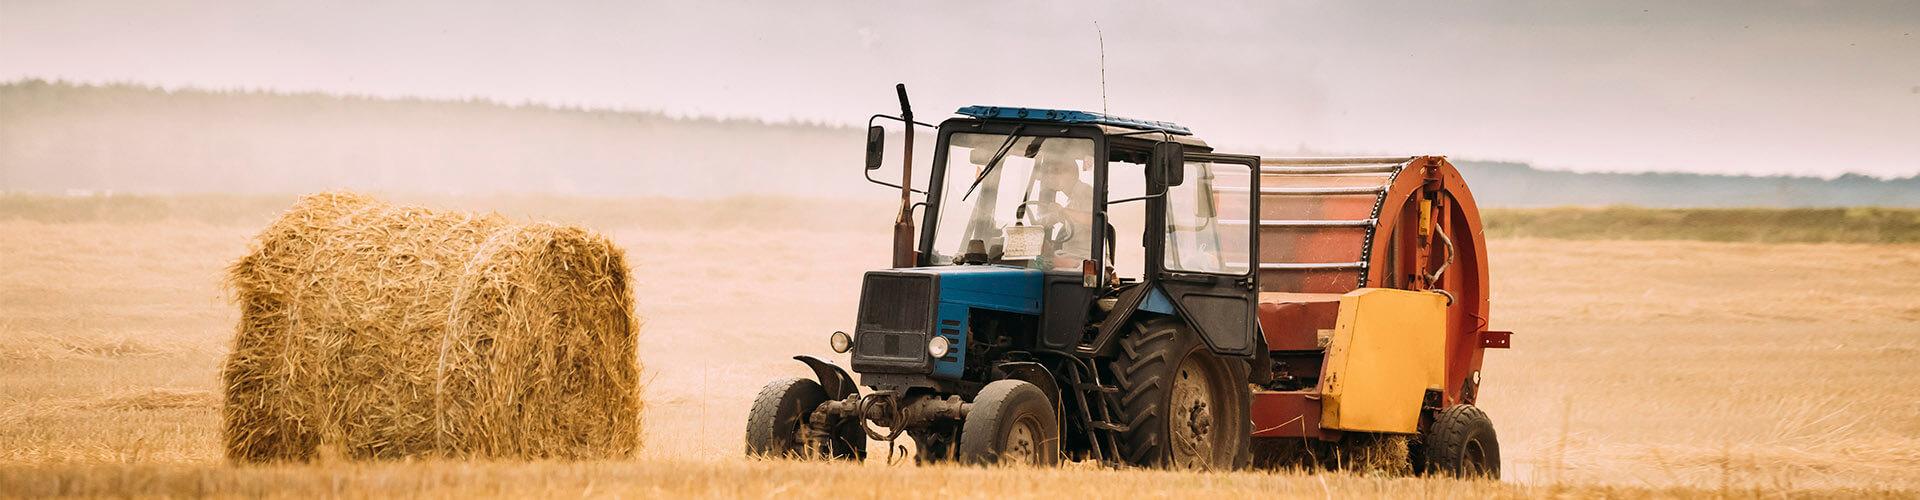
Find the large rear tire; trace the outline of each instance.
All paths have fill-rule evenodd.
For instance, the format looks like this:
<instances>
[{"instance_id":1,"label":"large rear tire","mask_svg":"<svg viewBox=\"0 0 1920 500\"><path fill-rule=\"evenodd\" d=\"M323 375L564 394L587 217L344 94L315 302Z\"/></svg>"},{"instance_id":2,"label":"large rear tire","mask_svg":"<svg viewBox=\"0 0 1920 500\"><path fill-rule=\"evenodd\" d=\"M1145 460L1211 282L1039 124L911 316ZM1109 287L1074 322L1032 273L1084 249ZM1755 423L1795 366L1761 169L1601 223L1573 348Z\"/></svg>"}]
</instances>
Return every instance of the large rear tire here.
<instances>
[{"instance_id":1,"label":"large rear tire","mask_svg":"<svg viewBox=\"0 0 1920 500\"><path fill-rule=\"evenodd\" d=\"M1121 416L1129 428L1120 444L1123 459L1135 465L1189 469L1224 469L1245 467L1251 461L1249 399L1246 364L1217 357L1184 323L1171 317L1142 322L1120 340L1121 355L1111 364L1113 378L1121 391Z\"/></svg>"},{"instance_id":2,"label":"large rear tire","mask_svg":"<svg viewBox=\"0 0 1920 500\"><path fill-rule=\"evenodd\" d=\"M1490 418L1476 406L1461 404L1437 412L1418 447L1425 463L1421 470L1426 473L1472 478L1500 479L1501 465L1498 441Z\"/></svg>"},{"instance_id":3,"label":"large rear tire","mask_svg":"<svg viewBox=\"0 0 1920 500\"><path fill-rule=\"evenodd\" d=\"M969 464L1015 463L1033 465L1053 465L1060 461L1060 428L1049 397L1035 385L1025 381L1006 379L989 383L975 398L972 409L965 417L957 448L958 459Z\"/></svg>"},{"instance_id":4,"label":"large rear tire","mask_svg":"<svg viewBox=\"0 0 1920 500\"><path fill-rule=\"evenodd\" d=\"M814 443L808 425L811 415L828 397L824 389L818 382L804 378L790 378L771 382L760 391L751 409L746 430L746 453L751 456L797 458L811 458L823 455L833 459L862 460L866 453L866 436L853 419L843 422L835 422L828 443L824 446Z\"/></svg>"}]
</instances>

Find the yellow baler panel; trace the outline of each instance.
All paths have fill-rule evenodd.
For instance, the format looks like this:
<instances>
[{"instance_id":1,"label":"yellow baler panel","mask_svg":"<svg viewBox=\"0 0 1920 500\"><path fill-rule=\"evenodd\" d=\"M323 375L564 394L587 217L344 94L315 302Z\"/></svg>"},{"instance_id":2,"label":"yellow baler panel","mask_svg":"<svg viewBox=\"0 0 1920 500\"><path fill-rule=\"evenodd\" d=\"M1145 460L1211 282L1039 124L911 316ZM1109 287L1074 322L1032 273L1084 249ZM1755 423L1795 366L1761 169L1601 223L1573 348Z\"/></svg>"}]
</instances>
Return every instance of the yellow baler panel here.
<instances>
[{"instance_id":1,"label":"yellow baler panel","mask_svg":"<svg viewBox=\"0 0 1920 500\"><path fill-rule=\"evenodd\" d=\"M1425 390L1440 388L1443 383L1446 304L1443 295L1430 292L1364 288L1342 295L1336 326L1326 352L1321 381L1323 404L1322 428L1367 432L1416 433Z\"/></svg>"}]
</instances>

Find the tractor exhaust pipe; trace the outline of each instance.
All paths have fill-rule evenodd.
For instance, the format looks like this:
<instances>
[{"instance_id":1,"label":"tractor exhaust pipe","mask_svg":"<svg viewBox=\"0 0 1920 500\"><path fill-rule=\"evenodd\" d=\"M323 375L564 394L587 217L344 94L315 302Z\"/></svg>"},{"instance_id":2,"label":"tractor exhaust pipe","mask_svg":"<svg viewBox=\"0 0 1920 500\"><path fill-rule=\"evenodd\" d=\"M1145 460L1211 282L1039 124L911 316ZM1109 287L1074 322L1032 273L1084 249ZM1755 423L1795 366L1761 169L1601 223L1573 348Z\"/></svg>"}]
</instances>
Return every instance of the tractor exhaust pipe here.
<instances>
[{"instance_id":1,"label":"tractor exhaust pipe","mask_svg":"<svg viewBox=\"0 0 1920 500\"><path fill-rule=\"evenodd\" d=\"M897 83L896 88L901 110L901 117L906 124L905 129L903 153L900 209L894 226L893 243L893 268L907 268L916 266L914 238L914 225L911 219L912 208L911 193L912 170L915 127L913 115L904 83Z\"/></svg>"}]
</instances>

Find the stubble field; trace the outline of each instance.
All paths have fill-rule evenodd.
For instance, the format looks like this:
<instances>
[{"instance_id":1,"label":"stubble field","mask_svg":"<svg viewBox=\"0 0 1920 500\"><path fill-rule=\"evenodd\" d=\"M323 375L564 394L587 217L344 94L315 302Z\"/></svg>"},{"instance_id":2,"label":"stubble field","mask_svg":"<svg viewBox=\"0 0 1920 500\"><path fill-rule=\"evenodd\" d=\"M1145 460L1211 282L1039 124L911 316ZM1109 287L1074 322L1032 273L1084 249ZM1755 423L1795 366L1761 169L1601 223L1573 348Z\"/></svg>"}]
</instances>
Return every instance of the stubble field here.
<instances>
[{"instance_id":1,"label":"stubble field","mask_svg":"<svg viewBox=\"0 0 1920 500\"><path fill-rule=\"evenodd\" d=\"M1492 240L1493 328L1518 331L1511 351L1489 351L1483 404L1496 423L1506 460L1507 481L1492 483L1290 472L1205 473L1103 470L1079 465L1056 470L921 468L876 460L860 466L746 460L739 455L746 408L760 384L777 377L806 375L793 353L846 361L826 348L826 332L848 327L862 272L885 262L888 213L775 199L620 204L639 214L582 216L522 203L502 210L583 221L610 236L630 254L643 328L639 354L646 369L646 449L631 461L582 463L400 463L243 467L226 464L220 455L218 366L238 315L218 282L269 213L243 202L213 216L51 218L31 213L33 204L8 204L0 216L0 496L46 494L272 496L834 496L1121 496L1529 496L1552 494L1624 496L1839 494L1920 495L1920 330L1920 244L1784 244L1671 241L1583 241L1505 238Z\"/></svg>"}]
</instances>

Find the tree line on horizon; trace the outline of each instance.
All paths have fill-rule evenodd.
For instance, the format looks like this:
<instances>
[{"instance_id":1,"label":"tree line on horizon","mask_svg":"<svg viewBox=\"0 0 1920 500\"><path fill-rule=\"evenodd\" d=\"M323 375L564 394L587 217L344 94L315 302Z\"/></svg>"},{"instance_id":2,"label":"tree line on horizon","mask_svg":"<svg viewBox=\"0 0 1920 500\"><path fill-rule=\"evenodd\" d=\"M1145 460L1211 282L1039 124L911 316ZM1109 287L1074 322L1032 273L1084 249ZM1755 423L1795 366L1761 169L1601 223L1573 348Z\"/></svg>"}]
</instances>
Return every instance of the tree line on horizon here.
<instances>
[{"instance_id":1,"label":"tree line on horizon","mask_svg":"<svg viewBox=\"0 0 1920 500\"><path fill-rule=\"evenodd\" d=\"M460 100L402 99L246 90L164 89L134 84L90 85L22 79L0 85L0 191L49 194L124 193L293 193L340 189L437 194L527 194L609 196L719 197L768 194L837 197L880 195L859 176L865 134L855 128L822 124L702 117L674 117L664 113ZM1456 159L1481 205L1489 206L1630 205L1666 207L1920 206L1920 175L1895 180L1852 174L1833 178L1652 173L1583 173L1537 169L1522 163Z\"/></svg>"}]
</instances>

